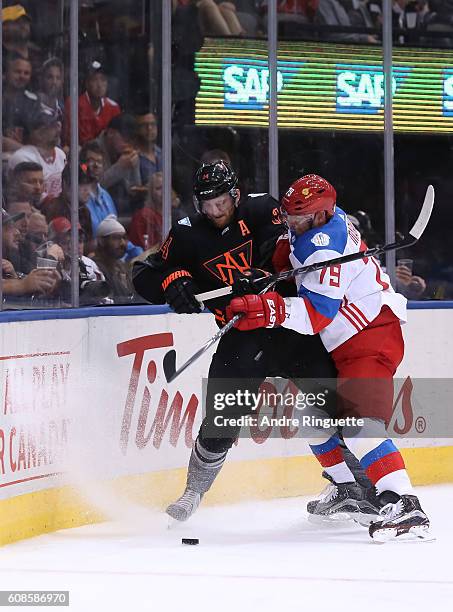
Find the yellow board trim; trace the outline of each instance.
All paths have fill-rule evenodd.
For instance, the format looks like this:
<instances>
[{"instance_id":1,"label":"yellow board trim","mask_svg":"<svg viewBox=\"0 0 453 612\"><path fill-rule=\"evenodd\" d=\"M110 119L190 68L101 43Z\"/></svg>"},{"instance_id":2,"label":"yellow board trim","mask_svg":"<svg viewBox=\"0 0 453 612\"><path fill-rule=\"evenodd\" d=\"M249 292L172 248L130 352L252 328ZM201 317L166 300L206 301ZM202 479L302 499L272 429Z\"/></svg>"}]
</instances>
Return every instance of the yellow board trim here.
<instances>
[{"instance_id":1,"label":"yellow board trim","mask_svg":"<svg viewBox=\"0 0 453 612\"><path fill-rule=\"evenodd\" d=\"M268 499L278 497L290 497L311 494L319 491L322 484L319 465L313 456L302 456L226 463L212 490L207 494L203 504L223 504L253 499ZM0 501L1 512L0 545L58 530L102 521L108 518L83 499L73 488L67 486L34 492ZM185 480L186 468L122 477L107 484L109 491L132 502L154 507L163 508L183 491ZM453 447L402 448L405 463L414 485L422 485L453 482Z\"/></svg>"}]
</instances>

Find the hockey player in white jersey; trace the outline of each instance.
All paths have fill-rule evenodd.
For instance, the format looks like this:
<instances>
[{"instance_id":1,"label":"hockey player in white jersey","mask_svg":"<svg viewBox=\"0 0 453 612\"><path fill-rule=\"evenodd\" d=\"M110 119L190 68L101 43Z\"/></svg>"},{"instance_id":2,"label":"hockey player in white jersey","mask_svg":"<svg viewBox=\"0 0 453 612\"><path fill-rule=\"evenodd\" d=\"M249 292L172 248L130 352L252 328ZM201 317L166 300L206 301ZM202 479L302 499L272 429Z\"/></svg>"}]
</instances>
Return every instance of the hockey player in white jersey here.
<instances>
[{"instance_id":1,"label":"hockey player in white jersey","mask_svg":"<svg viewBox=\"0 0 453 612\"><path fill-rule=\"evenodd\" d=\"M401 455L394 443L387 435L386 428L391 416L393 401L393 376L404 355L404 343L400 324L406 320L406 299L391 288L390 280L376 259L371 257L327 268L296 277L298 297L279 298L277 304L273 304L274 316L282 326L304 334L319 334L326 348L331 354L338 372L338 392L341 416L353 416L365 419L365 426L360 433L343 431L345 443L358 459L376 489L381 510L369 527L370 536L377 541L409 537L428 538L429 521L414 492ZM274 257L275 269L284 269L285 262L295 268L340 257L366 248L358 231L348 220L345 212L336 206L336 191L328 181L316 175L306 175L293 183L282 199L282 210L290 230L289 237L278 244ZM360 498L354 476L346 464L337 433L334 429L310 441L310 447L332 482L323 495L307 506L310 513L324 515L353 510ZM270 318L263 312L261 318L257 310L266 308L265 302L250 294L233 299L230 305L230 316L243 312L242 325L255 321L257 327Z\"/></svg>"}]
</instances>

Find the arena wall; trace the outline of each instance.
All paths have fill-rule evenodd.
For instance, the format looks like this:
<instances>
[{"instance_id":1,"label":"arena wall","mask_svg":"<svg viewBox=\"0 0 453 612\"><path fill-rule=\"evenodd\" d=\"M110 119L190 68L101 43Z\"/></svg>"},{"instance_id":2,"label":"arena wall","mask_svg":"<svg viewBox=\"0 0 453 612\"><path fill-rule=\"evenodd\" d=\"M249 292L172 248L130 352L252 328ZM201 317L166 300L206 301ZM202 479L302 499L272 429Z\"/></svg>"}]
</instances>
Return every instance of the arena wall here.
<instances>
[{"instance_id":1,"label":"arena wall","mask_svg":"<svg viewBox=\"0 0 453 612\"><path fill-rule=\"evenodd\" d=\"M162 508L182 490L188 456L201 419L202 378L206 375L211 355L210 351L173 383L166 385L162 369L162 358L173 346L180 364L217 331L212 316L205 314L194 316L175 315L163 307L130 307L0 314L0 488L1 544L49 531L93 522L110 516L109 499ZM407 351L398 373L399 378L391 429L400 435L406 464L416 485L453 481L453 440L438 437L439 433L453 431L448 422L440 430L432 384L417 386L417 379L448 379L453 366L452 341L446 332L453 324L452 304L419 303L409 311L409 324L404 327ZM283 428L275 439L268 437L270 432L253 432L252 439L242 439L231 451L228 462L207 498L206 503L234 502L243 499L301 495L315 492L321 485L320 470L303 439Z\"/></svg>"}]
</instances>

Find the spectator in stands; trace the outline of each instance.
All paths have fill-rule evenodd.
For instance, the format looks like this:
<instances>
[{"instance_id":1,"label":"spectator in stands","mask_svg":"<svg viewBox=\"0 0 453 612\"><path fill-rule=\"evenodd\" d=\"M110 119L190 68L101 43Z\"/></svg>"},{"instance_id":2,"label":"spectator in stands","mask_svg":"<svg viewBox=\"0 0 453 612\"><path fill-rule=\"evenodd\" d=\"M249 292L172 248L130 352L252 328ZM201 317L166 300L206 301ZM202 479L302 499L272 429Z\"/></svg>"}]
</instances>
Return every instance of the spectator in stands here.
<instances>
[{"instance_id":1,"label":"spectator in stands","mask_svg":"<svg viewBox=\"0 0 453 612\"><path fill-rule=\"evenodd\" d=\"M64 71L62 61L56 57L52 57L43 64L40 73L40 87L37 95L42 107L55 113L59 120L63 122L64 107L63 96L63 85Z\"/></svg>"},{"instance_id":2,"label":"spectator in stands","mask_svg":"<svg viewBox=\"0 0 453 612\"><path fill-rule=\"evenodd\" d=\"M29 202L25 201L9 201L7 207L7 213L13 217L24 214L16 221L15 225L19 232L19 268L23 273L28 271L35 266L31 266L28 260L28 250L27 246L28 238L27 239L29 221L30 217L33 213L33 210Z\"/></svg>"},{"instance_id":3,"label":"spectator in stands","mask_svg":"<svg viewBox=\"0 0 453 612\"><path fill-rule=\"evenodd\" d=\"M30 216L28 222L28 229L25 242L21 246L20 250L21 262L21 268L22 272L28 273L36 267L36 260L37 256L56 259L59 263L64 260L63 252L59 246L48 241L48 225L44 216L39 212L33 212Z\"/></svg>"},{"instance_id":4,"label":"spectator in stands","mask_svg":"<svg viewBox=\"0 0 453 612\"><path fill-rule=\"evenodd\" d=\"M2 219L3 223L2 230L2 257L8 260L13 265L14 269L20 271L20 262L19 247L21 238L21 234L19 229L16 224L25 217L25 213L20 213L13 215L8 214L6 210L2 209Z\"/></svg>"},{"instance_id":5,"label":"spectator in stands","mask_svg":"<svg viewBox=\"0 0 453 612\"><path fill-rule=\"evenodd\" d=\"M195 98L200 87L200 79L195 70L195 55L203 45L203 37L199 20L198 8L194 2L183 5L177 0L173 0L172 33L172 85L173 123L176 129L176 134L185 125L190 125L194 123L195 111Z\"/></svg>"},{"instance_id":6,"label":"spectator in stands","mask_svg":"<svg viewBox=\"0 0 453 612\"><path fill-rule=\"evenodd\" d=\"M139 158L141 181L143 185L147 185L152 174L162 170L162 152L160 147L156 144L158 134L157 121L154 113L147 113L136 116L137 128L135 143L139 154Z\"/></svg>"},{"instance_id":7,"label":"spectator in stands","mask_svg":"<svg viewBox=\"0 0 453 612\"><path fill-rule=\"evenodd\" d=\"M4 62L10 55L20 55L21 57L30 61L33 68L33 74L37 74L38 70L42 63L42 54L40 49L31 40L31 19L22 5L17 4L2 9L3 57Z\"/></svg>"},{"instance_id":8,"label":"spectator in stands","mask_svg":"<svg viewBox=\"0 0 453 612\"><path fill-rule=\"evenodd\" d=\"M97 140L103 151L105 167L101 185L107 189L115 202L120 215L130 216L131 187L142 186L140 171L139 154L134 145L137 125L135 119L130 115L122 114L113 118L108 126Z\"/></svg>"},{"instance_id":9,"label":"spectator in stands","mask_svg":"<svg viewBox=\"0 0 453 612\"><path fill-rule=\"evenodd\" d=\"M78 240L79 282L79 296L81 305L96 304L105 303L105 299L109 293L109 287L105 281L105 277L98 267L94 260L84 255L85 247L85 235L79 223ZM59 246L63 254L63 260L61 263L62 274L65 281L65 285L62 289L61 294L62 299L68 302L70 301L71 288L71 276L72 268L71 264L72 256L71 229L71 222L65 217L55 217L49 225L49 238Z\"/></svg>"},{"instance_id":10,"label":"spectator in stands","mask_svg":"<svg viewBox=\"0 0 453 612\"><path fill-rule=\"evenodd\" d=\"M413 275L411 270L404 265L397 265L395 269L396 285L396 290L410 300L415 300L420 298L426 292L426 282L422 277Z\"/></svg>"},{"instance_id":11,"label":"spectator in stands","mask_svg":"<svg viewBox=\"0 0 453 612\"><path fill-rule=\"evenodd\" d=\"M44 195L44 179L43 168L40 163L32 162L21 162L16 165L10 176L8 183L8 199L13 199L21 201L28 201L34 208L39 209L41 205Z\"/></svg>"},{"instance_id":12,"label":"spectator in stands","mask_svg":"<svg viewBox=\"0 0 453 612\"><path fill-rule=\"evenodd\" d=\"M61 132L61 124L56 114L47 109L41 109L39 112L29 118L27 129L29 144L16 151L8 161L9 177L19 163L26 162L35 162L43 168L44 184L43 198L54 198L60 195L62 188L62 173L66 164L66 156L63 150L59 147Z\"/></svg>"},{"instance_id":13,"label":"spectator in stands","mask_svg":"<svg viewBox=\"0 0 453 612\"><path fill-rule=\"evenodd\" d=\"M98 228L96 236L97 240L97 245L94 260L104 275L110 288L110 295L113 299L115 303L129 303L136 298L132 284L130 270L128 266L121 260L125 256L127 241L126 230L112 214L102 221Z\"/></svg>"},{"instance_id":14,"label":"spectator in stands","mask_svg":"<svg viewBox=\"0 0 453 612\"><path fill-rule=\"evenodd\" d=\"M143 207L135 212L132 218L129 228L129 236L132 242L139 245L145 250L154 249L160 245L162 241L162 192L163 176L161 172L157 172L151 176L148 189L148 196ZM173 191L172 195L177 196Z\"/></svg>"},{"instance_id":15,"label":"spectator in stands","mask_svg":"<svg viewBox=\"0 0 453 612\"><path fill-rule=\"evenodd\" d=\"M36 114L39 110L40 106L37 95L27 89L31 79L32 69L30 61L16 54L17 55L10 55L6 61L6 66L2 105L2 120L4 139L4 148L8 151L16 151L24 142L24 132L30 116Z\"/></svg>"},{"instance_id":16,"label":"spectator in stands","mask_svg":"<svg viewBox=\"0 0 453 612\"><path fill-rule=\"evenodd\" d=\"M117 216L117 211L116 206L108 191L104 189L101 185L104 169L104 157L103 152L97 141L90 141L83 146L80 152L80 162L86 165L88 174L91 179L90 191L90 195L86 205L90 213L93 235L96 235L97 228L103 219L109 215ZM142 252L142 248L129 241L127 245L126 256L126 260L135 258Z\"/></svg>"},{"instance_id":17,"label":"spectator in stands","mask_svg":"<svg viewBox=\"0 0 453 612\"><path fill-rule=\"evenodd\" d=\"M101 133L109 124L112 119L120 114L121 110L117 102L107 97L108 83L108 78L102 65L97 61L93 61L89 67L85 79L85 90L81 95L78 102L79 122L79 143L83 144L90 140L97 138ZM65 134L64 138L65 144L70 144L70 98L67 98L65 105Z\"/></svg>"},{"instance_id":18,"label":"spectator in stands","mask_svg":"<svg viewBox=\"0 0 453 612\"><path fill-rule=\"evenodd\" d=\"M234 1L222 2L218 4L213 0L178 0L179 6L184 7L192 4L197 8L198 12L200 25L203 33L207 36L244 36L246 33L238 18Z\"/></svg>"},{"instance_id":19,"label":"spectator in stands","mask_svg":"<svg viewBox=\"0 0 453 612\"><path fill-rule=\"evenodd\" d=\"M20 275L16 272L12 263L7 260L2 258L2 290L3 294L7 299L12 297L19 297L35 295L47 295L52 293L59 280L55 280L56 274L54 271L46 269L34 269L27 275Z\"/></svg>"},{"instance_id":20,"label":"spectator in stands","mask_svg":"<svg viewBox=\"0 0 453 612\"><path fill-rule=\"evenodd\" d=\"M78 211L79 221L86 237L88 252L94 251L94 235L92 225L90 212L86 206L90 198L92 189L92 179L88 172L88 167L84 164L80 164L79 168L78 179L79 206ZM71 220L71 171L69 163L63 173L63 189L61 194L58 198L49 199L42 205L41 210L45 216L48 223L57 217L64 217Z\"/></svg>"},{"instance_id":21,"label":"spectator in stands","mask_svg":"<svg viewBox=\"0 0 453 612\"><path fill-rule=\"evenodd\" d=\"M104 153L98 142L94 140L86 143L80 151L79 158L81 163L86 165L88 174L91 180L91 192L86 205L90 213L94 236L96 234L97 228L101 221L107 216L111 214L117 216L117 211L115 203L107 190L102 187L101 183L103 179L104 171Z\"/></svg>"},{"instance_id":22,"label":"spectator in stands","mask_svg":"<svg viewBox=\"0 0 453 612\"><path fill-rule=\"evenodd\" d=\"M20 213L16 215L9 215L6 211L2 210L2 242L3 246L2 257L2 288L5 296L13 296L18 297L34 295L41 297L51 297L59 285L61 278L57 270L41 269L35 269L27 274L19 269L20 262L19 255L20 232L16 226L16 222L24 217L24 213ZM17 261L17 266L13 263Z\"/></svg>"}]
</instances>

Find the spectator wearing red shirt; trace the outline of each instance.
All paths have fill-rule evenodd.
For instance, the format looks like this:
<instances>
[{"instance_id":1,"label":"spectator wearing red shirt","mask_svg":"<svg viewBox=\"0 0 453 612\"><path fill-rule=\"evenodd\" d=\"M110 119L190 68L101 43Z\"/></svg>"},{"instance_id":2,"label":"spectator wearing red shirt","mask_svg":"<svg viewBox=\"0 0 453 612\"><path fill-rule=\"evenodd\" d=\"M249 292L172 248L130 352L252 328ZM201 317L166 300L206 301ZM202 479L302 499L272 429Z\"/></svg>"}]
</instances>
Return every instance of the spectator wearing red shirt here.
<instances>
[{"instance_id":1,"label":"spectator wearing red shirt","mask_svg":"<svg viewBox=\"0 0 453 612\"><path fill-rule=\"evenodd\" d=\"M152 248L159 247L162 241L162 196L163 176L161 172L152 173L149 183L149 188L148 197L143 207L135 212L132 218L128 231L129 238L133 244L139 245L145 250ZM176 194L172 194L172 199L174 198Z\"/></svg>"},{"instance_id":2,"label":"spectator wearing red shirt","mask_svg":"<svg viewBox=\"0 0 453 612\"><path fill-rule=\"evenodd\" d=\"M79 98L78 106L79 118L79 142L82 144L94 139L105 129L113 118L121 113L121 108L116 102L106 96L108 88L108 78L101 64L97 61L93 61L90 65L85 80L85 90ZM70 98L67 98L65 105L65 143L70 145Z\"/></svg>"}]
</instances>

